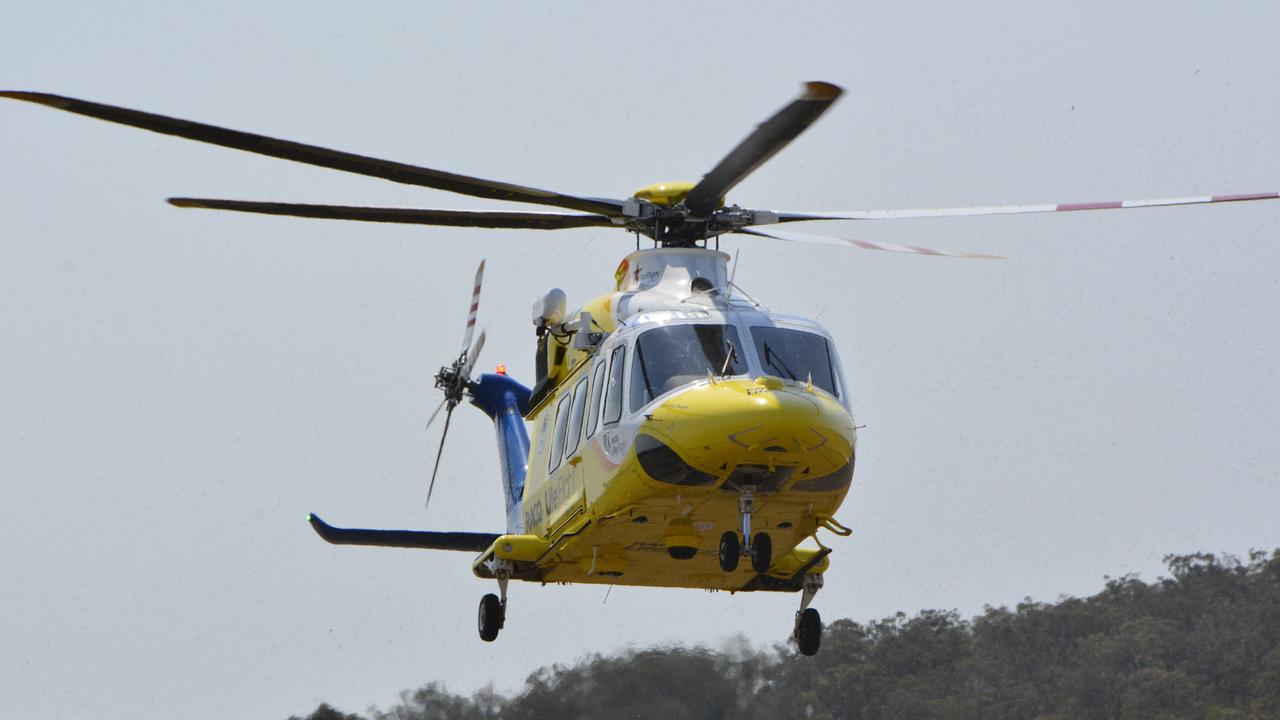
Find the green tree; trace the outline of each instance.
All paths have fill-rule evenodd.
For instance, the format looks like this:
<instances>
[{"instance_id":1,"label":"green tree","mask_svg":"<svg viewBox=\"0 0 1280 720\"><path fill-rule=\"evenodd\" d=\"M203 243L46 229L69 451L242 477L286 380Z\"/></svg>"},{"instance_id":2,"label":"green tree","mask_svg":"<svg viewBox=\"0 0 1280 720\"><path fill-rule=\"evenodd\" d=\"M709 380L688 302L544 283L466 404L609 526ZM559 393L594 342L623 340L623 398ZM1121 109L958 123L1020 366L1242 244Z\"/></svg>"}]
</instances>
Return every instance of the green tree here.
<instances>
[{"instance_id":1,"label":"green tree","mask_svg":"<svg viewBox=\"0 0 1280 720\"><path fill-rule=\"evenodd\" d=\"M486 689L467 697L450 694L436 683L402 694L400 704L386 712L372 710L372 720L560 720L591 717L636 718L863 720L1273 720L1280 718L1280 553L1251 553L1246 561L1200 553L1166 558L1171 576L1147 584L1133 575L1107 580L1100 592L1088 598L1064 598L1055 603L1022 602L1013 609L989 607L970 621L948 611L925 611L910 619L902 614L865 624L842 618L826 626L821 652L816 657L800 657L792 643L757 650L739 638L719 649L667 647L588 657L570 665L551 665L531 674L520 693L508 698ZM364 720L322 705L305 720Z\"/></svg>"}]
</instances>

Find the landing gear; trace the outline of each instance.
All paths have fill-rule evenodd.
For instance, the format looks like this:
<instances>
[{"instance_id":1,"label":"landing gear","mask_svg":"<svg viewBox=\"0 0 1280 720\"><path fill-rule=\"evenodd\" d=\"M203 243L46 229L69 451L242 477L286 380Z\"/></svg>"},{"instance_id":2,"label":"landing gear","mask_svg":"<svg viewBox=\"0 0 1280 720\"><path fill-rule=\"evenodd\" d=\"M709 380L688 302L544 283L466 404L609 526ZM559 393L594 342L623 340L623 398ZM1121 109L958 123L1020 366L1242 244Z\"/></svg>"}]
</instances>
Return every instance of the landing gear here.
<instances>
[{"instance_id":1,"label":"landing gear","mask_svg":"<svg viewBox=\"0 0 1280 720\"><path fill-rule=\"evenodd\" d=\"M739 501L739 509L741 521L741 534L730 531L722 534L719 547L719 562L721 570L727 573L733 572L737 569L740 557L745 554L750 557L752 569L759 574L767 572L772 563L772 544L770 536L766 533L761 532L751 536L751 517L754 511L754 500L752 488L748 486L743 489Z\"/></svg>"},{"instance_id":2,"label":"landing gear","mask_svg":"<svg viewBox=\"0 0 1280 720\"><path fill-rule=\"evenodd\" d=\"M816 609L809 606L816 594L823 586L823 576L819 574L806 574L804 580L800 611L796 613L795 625L793 635L800 653L806 656L812 656L817 653L821 643L822 627L820 615Z\"/></svg>"},{"instance_id":3,"label":"landing gear","mask_svg":"<svg viewBox=\"0 0 1280 720\"><path fill-rule=\"evenodd\" d=\"M483 596L480 602L478 616L478 626L480 638L488 643L494 641L504 623L505 608L497 595L490 593Z\"/></svg>"},{"instance_id":4,"label":"landing gear","mask_svg":"<svg viewBox=\"0 0 1280 720\"><path fill-rule=\"evenodd\" d=\"M772 544L770 536L762 532L756 534L751 541L751 561L753 570L759 574L763 574L767 572L772 562Z\"/></svg>"},{"instance_id":5,"label":"landing gear","mask_svg":"<svg viewBox=\"0 0 1280 720\"><path fill-rule=\"evenodd\" d=\"M741 552L741 545L738 534L733 531L727 531L721 535L719 550L719 563L722 570L726 573L734 572L737 568Z\"/></svg>"},{"instance_id":6,"label":"landing gear","mask_svg":"<svg viewBox=\"0 0 1280 720\"><path fill-rule=\"evenodd\" d=\"M494 560L491 566L499 585L500 597L491 593L484 595L481 599L478 612L478 629L480 638L487 643L495 640L499 632L505 624L505 613L507 605L507 588L511 573L511 567L509 562L502 560Z\"/></svg>"},{"instance_id":7,"label":"landing gear","mask_svg":"<svg viewBox=\"0 0 1280 720\"><path fill-rule=\"evenodd\" d=\"M798 615L794 635L800 654L807 656L814 656L820 648L822 627L819 611L814 608L808 608Z\"/></svg>"}]
</instances>

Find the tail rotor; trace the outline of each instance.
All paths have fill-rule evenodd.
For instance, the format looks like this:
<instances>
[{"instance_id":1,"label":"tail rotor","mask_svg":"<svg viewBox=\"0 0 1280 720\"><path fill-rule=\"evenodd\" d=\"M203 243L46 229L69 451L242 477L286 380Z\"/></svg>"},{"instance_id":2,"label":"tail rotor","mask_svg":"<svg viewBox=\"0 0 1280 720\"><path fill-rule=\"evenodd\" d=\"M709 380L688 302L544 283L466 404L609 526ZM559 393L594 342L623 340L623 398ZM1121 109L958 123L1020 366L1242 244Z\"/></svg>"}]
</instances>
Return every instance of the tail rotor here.
<instances>
[{"instance_id":1,"label":"tail rotor","mask_svg":"<svg viewBox=\"0 0 1280 720\"><path fill-rule=\"evenodd\" d=\"M476 272L468 317L460 354L451 364L440 368L435 377L435 387L443 391L445 397L432 413L426 425L428 429L439 415L441 410L445 410L445 422L428 489L425 507L429 506L453 410L465 397L471 386L471 372L485 343L486 334L483 329L472 344L479 304L479 300L485 264L482 260Z\"/></svg>"}]
</instances>

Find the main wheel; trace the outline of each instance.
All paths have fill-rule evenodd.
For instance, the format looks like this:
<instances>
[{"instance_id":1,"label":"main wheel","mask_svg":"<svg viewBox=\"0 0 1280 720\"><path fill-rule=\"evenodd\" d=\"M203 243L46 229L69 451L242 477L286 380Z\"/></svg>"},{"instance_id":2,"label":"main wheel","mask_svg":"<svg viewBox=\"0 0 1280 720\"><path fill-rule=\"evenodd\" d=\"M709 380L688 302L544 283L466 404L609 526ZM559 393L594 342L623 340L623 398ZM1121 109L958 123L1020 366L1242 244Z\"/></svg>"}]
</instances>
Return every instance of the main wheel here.
<instances>
[{"instance_id":1,"label":"main wheel","mask_svg":"<svg viewBox=\"0 0 1280 720\"><path fill-rule=\"evenodd\" d=\"M770 536L762 532L755 535L752 539L751 544L752 554L751 561L753 570L759 574L763 574L767 572L772 563L772 545Z\"/></svg>"},{"instance_id":2,"label":"main wheel","mask_svg":"<svg viewBox=\"0 0 1280 720\"><path fill-rule=\"evenodd\" d=\"M739 562L741 551L741 547L739 538L736 532L729 531L722 534L719 547L719 564L723 572L730 573L736 570Z\"/></svg>"},{"instance_id":3,"label":"main wheel","mask_svg":"<svg viewBox=\"0 0 1280 720\"><path fill-rule=\"evenodd\" d=\"M480 637L483 641L490 642L495 640L503 623L504 610L498 597L491 593L483 596L480 602L478 614L478 628Z\"/></svg>"},{"instance_id":4,"label":"main wheel","mask_svg":"<svg viewBox=\"0 0 1280 720\"><path fill-rule=\"evenodd\" d=\"M807 608L798 618L795 631L795 638L800 654L807 656L813 656L818 652L821 642L822 626L819 612L814 608Z\"/></svg>"}]
</instances>

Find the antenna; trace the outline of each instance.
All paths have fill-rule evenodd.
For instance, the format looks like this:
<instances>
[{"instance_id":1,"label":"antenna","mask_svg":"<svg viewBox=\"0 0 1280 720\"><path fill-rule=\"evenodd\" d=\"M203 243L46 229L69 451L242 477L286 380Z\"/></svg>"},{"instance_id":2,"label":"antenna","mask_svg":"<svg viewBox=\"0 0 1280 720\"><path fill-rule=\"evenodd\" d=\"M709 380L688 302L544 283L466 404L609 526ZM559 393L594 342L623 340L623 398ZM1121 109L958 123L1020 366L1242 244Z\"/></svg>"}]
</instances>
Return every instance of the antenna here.
<instances>
[{"instance_id":1,"label":"antenna","mask_svg":"<svg viewBox=\"0 0 1280 720\"><path fill-rule=\"evenodd\" d=\"M733 265L730 270L726 291L726 301L731 299L734 286L734 278L736 274L736 270L740 253L740 247L735 250Z\"/></svg>"}]
</instances>

